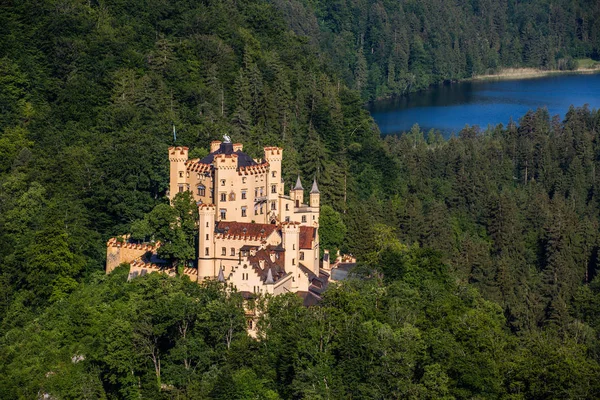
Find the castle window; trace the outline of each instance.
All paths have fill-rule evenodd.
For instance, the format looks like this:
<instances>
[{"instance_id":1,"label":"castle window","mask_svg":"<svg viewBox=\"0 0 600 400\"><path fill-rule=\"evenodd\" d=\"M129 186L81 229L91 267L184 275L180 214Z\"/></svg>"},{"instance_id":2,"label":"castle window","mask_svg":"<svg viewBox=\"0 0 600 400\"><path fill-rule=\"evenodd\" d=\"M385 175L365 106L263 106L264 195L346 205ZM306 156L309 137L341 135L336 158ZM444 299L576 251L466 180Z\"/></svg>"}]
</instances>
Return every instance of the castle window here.
<instances>
[{"instance_id":1,"label":"castle window","mask_svg":"<svg viewBox=\"0 0 600 400\"><path fill-rule=\"evenodd\" d=\"M263 205L261 203L260 210L260 214L263 214L264 213L263 209Z\"/></svg>"},{"instance_id":2,"label":"castle window","mask_svg":"<svg viewBox=\"0 0 600 400\"><path fill-rule=\"evenodd\" d=\"M286 211L289 211L289 204L286 204L286 208L285 206Z\"/></svg>"},{"instance_id":3,"label":"castle window","mask_svg":"<svg viewBox=\"0 0 600 400\"><path fill-rule=\"evenodd\" d=\"M242 183L245 184L246 182L246 177L242 177Z\"/></svg>"},{"instance_id":4,"label":"castle window","mask_svg":"<svg viewBox=\"0 0 600 400\"><path fill-rule=\"evenodd\" d=\"M222 247L222 256L226 256L226 247Z\"/></svg>"},{"instance_id":5,"label":"castle window","mask_svg":"<svg viewBox=\"0 0 600 400\"><path fill-rule=\"evenodd\" d=\"M250 320L248 320L248 329L252 330L253 328L253 322L250 318Z\"/></svg>"},{"instance_id":6,"label":"castle window","mask_svg":"<svg viewBox=\"0 0 600 400\"><path fill-rule=\"evenodd\" d=\"M186 172L186 177L189 178L190 176L189 172Z\"/></svg>"},{"instance_id":7,"label":"castle window","mask_svg":"<svg viewBox=\"0 0 600 400\"><path fill-rule=\"evenodd\" d=\"M277 202L273 201L271 203L271 210L276 210L276 203Z\"/></svg>"},{"instance_id":8,"label":"castle window","mask_svg":"<svg viewBox=\"0 0 600 400\"><path fill-rule=\"evenodd\" d=\"M276 171L272 171L272 177L275 178L277 174Z\"/></svg>"},{"instance_id":9,"label":"castle window","mask_svg":"<svg viewBox=\"0 0 600 400\"><path fill-rule=\"evenodd\" d=\"M315 215L312 216L313 222L315 219Z\"/></svg>"},{"instance_id":10,"label":"castle window","mask_svg":"<svg viewBox=\"0 0 600 400\"><path fill-rule=\"evenodd\" d=\"M285 217L285 222L290 222L290 217L288 216Z\"/></svg>"},{"instance_id":11,"label":"castle window","mask_svg":"<svg viewBox=\"0 0 600 400\"><path fill-rule=\"evenodd\" d=\"M219 182L221 182L221 186L225 186L226 185L226 181L227 180L223 179Z\"/></svg>"},{"instance_id":12,"label":"castle window","mask_svg":"<svg viewBox=\"0 0 600 400\"><path fill-rule=\"evenodd\" d=\"M271 185L271 193L275 194L276 192L277 194L277 185Z\"/></svg>"},{"instance_id":13,"label":"castle window","mask_svg":"<svg viewBox=\"0 0 600 400\"><path fill-rule=\"evenodd\" d=\"M205 196L205 187L204 185L200 185L200 187L199 185L197 189L198 191L198 195L201 196Z\"/></svg>"},{"instance_id":14,"label":"castle window","mask_svg":"<svg viewBox=\"0 0 600 400\"><path fill-rule=\"evenodd\" d=\"M209 234L206 234L206 240L209 240Z\"/></svg>"},{"instance_id":15,"label":"castle window","mask_svg":"<svg viewBox=\"0 0 600 400\"><path fill-rule=\"evenodd\" d=\"M292 245L292 250L295 250L295 244Z\"/></svg>"},{"instance_id":16,"label":"castle window","mask_svg":"<svg viewBox=\"0 0 600 400\"><path fill-rule=\"evenodd\" d=\"M232 191L229 195L229 201L235 201L235 193L233 192Z\"/></svg>"},{"instance_id":17,"label":"castle window","mask_svg":"<svg viewBox=\"0 0 600 400\"><path fill-rule=\"evenodd\" d=\"M295 258L293 258L292 261L292 265L295 265Z\"/></svg>"},{"instance_id":18,"label":"castle window","mask_svg":"<svg viewBox=\"0 0 600 400\"><path fill-rule=\"evenodd\" d=\"M221 220L225 220L226 218L226 209L220 209L220 216Z\"/></svg>"},{"instance_id":19,"label":"castle window","mask_svg":"<svg viewBox=\"0 0 600 400\"><path fill-rule=\"evenodd\" d=\"M300 252L299 259L300 260L304 260L304 252Z\"/></svg>"},{"instance_id":20,"label":"castle window","mask_svg":"<svg viewBox=\"0 0 600 400\"><path fill-rule=\"evenodd\" d=\"M197 179L199 180L201 177L200 173L197 173Z\"/></svg>"},{"instance_id":21,"label":"castle window","mask_svg":"<svg viewBox=\"0 0 600 400\"><path fill-rule=\"evenodd\" d=\"M205 250L205 256L209 256L209 247L206 247Z\"/></svg>"},{"instance_id":22,"label":"castle window","mask_svg":"<svg viewBox=\"0 0 600 400\"><path fill-rule=\"evenodd\" d=\"M307 221L306 217L304 214L302 217L302 223L306 223Z\"/></svg>"},{"instance_id":23,"label":"castle window","mask_svg":"<svg viewBox=\"0 0 600 400\"><path fill-rule=\"evenodd\" d=\"M235 248L232 247L230 250L230 254L231 256L235 256L236 254Z\"/></svg>"},{"instance_id":24,"label":"castle window","mask_svg":"<svg viewBox=\"0 0 600 400\"><path fill-rule=\"evenodd\" d=\"M179 193L185 192L184 191L184 185L182 184L181 183L178 187Z\"/></svg>"},{"instance_id":25,"label":"castle window","mask_svg":"<svg viewBox=\"0 0 600 400\"><path fill-rule=\"evenodd\" d=\"M246 217L247 215L247 209L246 207L242 207L241 210L241 215L242 217Z\"/></svg>"},{"instance_id":26,"label":"castle window","mask_svg":"<svg viewBox=\"0 0 600 400\"><path fill-rule=\"evenodd\" d=\"M299 208L300 206L300 201L298 200L296 200L296 208Z\"/></svg>"},{"instance_id":27,"label":"castle window","mask_svg":"<svg viewBox=\"0 0 600 400\"><path fill-rule=\"evenodd\" d=\"M255 197L258 197L258 188L255 188Z\"/></svg>"},{"instance_id":28,"label":"castle window","mask_svg":"<svg viewBox=\"0 0 600 400\"><path fill-rule=\"evenodd\" d=\"M209 222L206 222L206 227L209 228Z\"/></svg>"},{"instance_id":29,"label":"castle window","mask_svg":"<svg viewBox=\"0 0 600 400\"><path fill-rule=\"evenodd\" d=\"M182 178L183 178L184 174L183 176L183 171L180 171L179 173L179 177Z\"/></svg>"},{"instance_id":30,"label":"castle window","mask_svg":"<svg viewBox=\"0 0 600 400\"><path fill-rule=\"evenodd\" d=\"M222 202L226 202L227 200L227 194L225 193L221 193L220 196L220 201Z\"/></svg>"},{"instance_id":31,"label":"castle window","mask_svg":"<svg viewBox=\"0 0 600 400\"><path fill-rule=\"evenodd\" d=\"M263 194L263 189L265 188L261 187L259 188L260 192L260 195L262 198Z\"/></svg>"},{"instance_id":32,"label":"castle window","mask_svg":"<svg viewBox=\"0 0 600 400\"><path fill-rule=\"evenodd\" d=\"M241 199L246 199L247 197L247 189L246 191L245 189L241 191Z\"/></svg>"}]
</instances>

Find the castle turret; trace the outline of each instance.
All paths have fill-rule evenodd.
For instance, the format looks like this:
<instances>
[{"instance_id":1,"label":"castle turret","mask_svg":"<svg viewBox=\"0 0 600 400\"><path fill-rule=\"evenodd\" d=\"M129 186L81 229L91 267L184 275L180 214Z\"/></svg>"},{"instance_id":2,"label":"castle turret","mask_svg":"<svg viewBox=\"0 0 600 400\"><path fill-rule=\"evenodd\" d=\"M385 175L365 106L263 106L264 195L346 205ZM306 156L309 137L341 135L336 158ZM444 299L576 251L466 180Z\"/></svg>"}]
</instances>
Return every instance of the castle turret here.
<instances>
[{"instance_id":1,"label":"castle turret","mask_svg":"<svg viewBox=\"0 0 600 400\"><path fill-rule=\"evenodd\" d=\"M199 204L199 234L198 267L198 281L201 281L207 278L212 278L216 277L214 259L214 243L215 217L216 207L211 204Z\"/></svg>"},{"instance_id":2,"label":"castle turret","mask_svg":"<svg viewBox=\"0 0 600 400\"><path fill-rule=\"evenodd\" d=\"M314 208L318 208L319 207L320 199L320 192L318 188L317 182L315 177L310 193L310 207Z\"/></svg>"},{"instance_id":3,"label":"castle turret","mask_svg":"<svg viewBox=\"0 0 600 400\"><path fill-rule=\"evenodd\" d=\"M303 190L304 190L301 183L300 176L298 175L296 183L292 190L290 192L290 196L294 201L294 206L299 208L302 204L304 200L304 195Z\"/></svg>"},{"instance_id":4,"label":"castle turret","mask_svg":"<svg viewBox=\"0 0 600 400\"><path fill-rule=\"evenodd\" d=\"M176 194L189 189L187 179L186 163L188 159L188 147L169 147L170 174L169 199L172 200Z\"/></svg>"}]
</instances>

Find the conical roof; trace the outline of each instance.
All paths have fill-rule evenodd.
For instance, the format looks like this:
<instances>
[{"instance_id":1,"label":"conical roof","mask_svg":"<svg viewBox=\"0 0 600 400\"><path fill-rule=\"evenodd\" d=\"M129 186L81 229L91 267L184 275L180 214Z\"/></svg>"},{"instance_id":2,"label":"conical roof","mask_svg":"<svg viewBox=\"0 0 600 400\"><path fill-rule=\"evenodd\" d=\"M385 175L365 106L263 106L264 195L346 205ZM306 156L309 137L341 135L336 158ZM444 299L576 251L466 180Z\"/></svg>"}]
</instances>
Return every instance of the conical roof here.
<instances>
[{"instance_id":1,"label":"conical roof","mask_svg":"<svg viewBox=\"0 0 600 400\"><path fill-rule=\"evenodd\" d=\"M319 191L316 179L316 177L315 176L312 186L310 194L315 193L317 194L321 192Z\"/></svg>"},{"instance_id":2,"label":"conical roof","mask_svg":"<svg viewBox=\"0 0 600 400\"><path fill-rule=\"evenodd\" d=\"M224 268L220 267L218 275L218 278L217 278L219 282L225 282L224 274L223 269Z\"/></svg>"},{"instance_id":3,"label":"conical roof","mask_svg":"<svg viewBox=\"0 0 600 400\"><path fill-rule=\"evenodd\" d=\"M265 282L265 284L273 284L274 282L271 268L269 268L268 271L267 276Z\"/></svg>"},{"instance_id":4,"label":"conical roof","mask_svg":"<svg viewBox=\"0 0 600 400\"><path fill-rule=\"evenodd\" d=\"M300 176L298 175L295 187L294 186L294 190L304 190L301 183Z\"/></svg>"}]
</instances>

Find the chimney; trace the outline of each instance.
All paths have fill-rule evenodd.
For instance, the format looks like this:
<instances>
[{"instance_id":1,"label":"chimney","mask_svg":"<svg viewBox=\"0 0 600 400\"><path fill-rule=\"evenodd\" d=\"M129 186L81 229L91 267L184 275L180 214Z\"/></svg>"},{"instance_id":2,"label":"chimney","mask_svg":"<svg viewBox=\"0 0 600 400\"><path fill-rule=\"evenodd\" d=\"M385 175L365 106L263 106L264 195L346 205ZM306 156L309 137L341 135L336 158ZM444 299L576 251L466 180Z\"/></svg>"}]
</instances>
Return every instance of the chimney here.
<instances>
[{"instance_id":1,"label":"chimney","mask_svg":"<svg viewBox=\"0 0 600 400\"><path fill-rule=\"evenodd\" d=\"M212 153L218 150L219 149L222 142L220 141L212 141L210 147L210 152Z\"/></svg>"}]
</instances>

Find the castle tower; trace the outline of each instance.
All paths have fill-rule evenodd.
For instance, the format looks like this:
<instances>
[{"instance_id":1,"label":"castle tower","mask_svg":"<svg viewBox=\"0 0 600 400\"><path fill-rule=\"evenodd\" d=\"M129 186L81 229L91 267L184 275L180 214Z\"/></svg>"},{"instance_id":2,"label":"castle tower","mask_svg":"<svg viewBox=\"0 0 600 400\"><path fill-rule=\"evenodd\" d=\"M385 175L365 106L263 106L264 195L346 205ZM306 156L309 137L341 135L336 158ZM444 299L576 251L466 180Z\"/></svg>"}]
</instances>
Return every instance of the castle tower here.
<instances>
[{"instance_id":1,"label":"castle tower","mask_svg":"<svg viewBox=\"0 0 600 400\"><path fill-rule=\"evenodd\" d=\"M236 205L235 198L230 197L232 192L235 188L235 184L238 178L237 168L238 164L238 155L234 153L230 154L219 154L215 155L213 163L215 171L214 174L214 200L216 207L217 216L218 220L236 220ZM230 143L225 143L221 146L234 146Z\"/></svg>"},{"instance_id":2,"label":"castle tower","mask_svg":"<svg viewBox=\"0 0 600 400\"><path fill-rule=\"evenodd\" d=\"M300 283L300 271L298 266L299 260L298 256L299 252L299 223L295 222L284 222L282 225L282 232L283 246L285 250L285 269L292 273L293 280L291 285L293 289L297 289Z\"/></svg>"},{"instance_id":3,"label":"castle tower","mask_svg":"<svg viewBox=\"0 0 600 400\"><path fill-rule=\"evenodd\" d=\"M296 183L294 187L290 192L290 196L294 202L294 207L297 207L296 208L301 206L304 200L303 188L301 183L300 176L298 175Z\"/></svg>"},{"instance_id":4,"label":"castle tower","mask_svg":"<svg viewBox=\"0 0 600 400\"><path fill-rule=\"evenodd\" d=\"M169 198L171 201L177 193L182 192L188 189L186 163L188 159L188 147L169 147L170 175Z\"/></svg>"},{"instance_id":5,"label":"castle tower","mask_svg":"<svg viewBox=\"0 0 600 400\"><path fill-rule=\"evenodd\" d=\"M198 281L200 282L207 278L214 278L216 275L214 259L215 258L214 249L214 241L215 219L216 208L214 205L204 204L199 204L199 234L198 265Z\"/></svg>"},{"instance_id":6,"label":"castle tower","mask_svg":"<svg viewBox=\"0 0 600 400\"><path fill-rule=\"evenodd\" d=\"M264 160L269 163L269 169L266 175L266 183L267 205L267 212L273 217L279 217L279 196L283 187L281 180L281 173L282 175L281 165L283 154L283 149L276 147L264 147Z\"/></svg>"}]
</instances>

